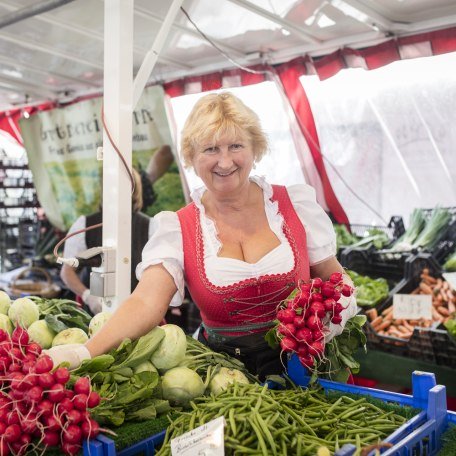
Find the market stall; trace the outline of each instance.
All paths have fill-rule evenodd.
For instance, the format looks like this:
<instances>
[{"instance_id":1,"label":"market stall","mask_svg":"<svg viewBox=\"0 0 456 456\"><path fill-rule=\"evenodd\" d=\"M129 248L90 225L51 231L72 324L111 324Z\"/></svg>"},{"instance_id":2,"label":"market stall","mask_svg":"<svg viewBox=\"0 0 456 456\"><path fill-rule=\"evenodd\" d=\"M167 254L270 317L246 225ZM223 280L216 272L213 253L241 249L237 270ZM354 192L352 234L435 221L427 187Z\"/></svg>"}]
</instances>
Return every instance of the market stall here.
<instances>
[{"instance_id":1,"label":"market stall","mask_svg":"<svg viewBox=\"0 0 456 456\"><path fill-rule=\"evenodd\" d=\"M434 73L440 73L441 93L436 94L427 86L437 75L424 74L414 98L403 85L375 94L357 85L354 95L365 103L360 105L348 96L339 106L330 82L352 71L386 69L390 63L455 56L456 10L452 1L410 3L394 1L266 1L228 0L216 5L202 0L163 2L107 0L49 1L34 3L0 1L0 129L9 136L2 146L0 176L0 365L2 379L0 454L166 455L229 454L293 455L455 454L456 393L453 380L456 373L456 168L451 157L453 141L446 117L453 111L454 83L435 62ZM178 139L191 106L203 93L228 89L255 107L270 133L270 154L259 167L268 178L283 185L309 184L315 189L317 202L331 218L337 233L337 257L352 282L339 272L293 284L278 305L265 340L280 353L284 375L255 376L235 352L214 351L191 336L202 319L187 290L181 307L168 312L165 322L135 339L126 338L112 349L72 366L70 362L57 363L42 350L88 342L106 324L131 291L134 168L142 173L142 185L155 194L143 208L150 215L182 207L198 184L198 176L184 167ZM103 225L97 246L65 258L61 245L76 219L99 209ZM104 311L96 314L61 278L60 266L92 267L90 293ZM170 145L175 160L167 177L150 185L151 163L163 146ZM357 315L345 321L343 313L356 295ZM350 82L337 79L341 92L349 93ZM330 340L328 327L342 326Z\"/></svg>"}]
</instances>

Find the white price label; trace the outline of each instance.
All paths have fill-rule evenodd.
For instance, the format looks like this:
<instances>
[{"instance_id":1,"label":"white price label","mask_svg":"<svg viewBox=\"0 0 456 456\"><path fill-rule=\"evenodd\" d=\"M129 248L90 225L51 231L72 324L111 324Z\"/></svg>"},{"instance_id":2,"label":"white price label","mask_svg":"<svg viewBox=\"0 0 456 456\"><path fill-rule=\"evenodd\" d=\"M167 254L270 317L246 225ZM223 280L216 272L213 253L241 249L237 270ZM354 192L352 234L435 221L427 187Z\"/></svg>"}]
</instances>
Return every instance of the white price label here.
<instances>
[{"instance_id":1,"label":"white price label","mask_svg":"<svg viewBox=\"0 0 456 456\"><path fill-rule=\"evenodd\" d=\"M449 273L444 273L442 274L443 278L447 281L452 289L456 291L456 272L453 272Z\"/></svg>"},{"instance_id":2,"label":"white price label","mask_svg":"<svg viewBox=\"0 0 456 456\"><path fill-rule=\"evenodd\" d=\"M171 452L172 456L224 456L224 430L225 420L223 415L176 438L171 440Z\"/></svg>"},{"instance_id":3,"label":"white price label","mask_svg":"<svg viewBox=\"0 0 456 456\"><path fill-rule=\"evenodd\" d=\"M418 295L396 294L393 297L393 319L412 319L414 320L423 318L424 319L432 319L432 295Z\"/></svg>"}]
</instances>

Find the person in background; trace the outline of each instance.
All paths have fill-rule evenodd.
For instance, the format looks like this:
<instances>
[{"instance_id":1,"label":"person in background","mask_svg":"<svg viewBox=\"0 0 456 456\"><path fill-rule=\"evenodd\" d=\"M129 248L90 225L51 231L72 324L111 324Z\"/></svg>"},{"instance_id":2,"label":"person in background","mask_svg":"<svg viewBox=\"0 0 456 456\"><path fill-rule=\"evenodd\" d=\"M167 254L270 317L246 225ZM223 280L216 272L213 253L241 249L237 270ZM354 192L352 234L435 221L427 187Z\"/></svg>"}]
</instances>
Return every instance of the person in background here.
<instances>
[{"instance_id":1,"label":"person in background","mask_svg":"<svg viewBox=\"0 0 456 456\"><path fill-rule=\"evenodd\" d=\"M141 178L138 172L133 168L133 174L135 182L135 190L132 196L132 252L131 291L135 288L138 282L134 270L141 260L141 252L148 240L151 233L150 217L140 211L143 207L143 188ZM68 265L63 265L60 274L61 279L72 292L81 298L92 314L99 313L102 309L102 299L90 294L90 267L85 267L80 270L76 270ZM74 257L88 248L102 245L102 227L71 237L65 242L64 251L64 257ZM151 157L146 172L147 178L151 185L167 171L174 159L170 146L164 145ZM80 216L69 229L68 234L102 222L102 211L86 216Z\"/></svg>"},{"instance_id":2,"label":"person in background","mask_svg":"<svg viewBox=\"0 0 456 456\"><path fill-rule=\"evenodd\" d=\"M287 187L272 185L263 178L250 175L255 163L263 157L268 146L257 115L239 99L228 92L205 95L196 103L185 124L181 137L183 163L192 167L205 185L192 193L193 202L177 212L163 212L154 217L152 234L143 251L141 264L137 267L138 285L130 297L125 300L101 330L84 345L53 347L48 353L56 364L66 360L75 368L85 359L105 353L120 344L124 338L136 339L158 325L170 306L181 305L185 284L201 313L202 323L198 338L215 350L227 352L243 361L249 370L260 377L281 372L280 350L271 350L264 339L265 332L273 326L278 303L285 299L298 283L318 276L326 281L333 272L344 273L344 282L353 285L336 258L336 238L330 219L316 202L314 189L306 184ZM326 341L340 333L347 320L357 313L355 298L346 298L341 325L329 324Z\"/></svg>"}]
</instances>

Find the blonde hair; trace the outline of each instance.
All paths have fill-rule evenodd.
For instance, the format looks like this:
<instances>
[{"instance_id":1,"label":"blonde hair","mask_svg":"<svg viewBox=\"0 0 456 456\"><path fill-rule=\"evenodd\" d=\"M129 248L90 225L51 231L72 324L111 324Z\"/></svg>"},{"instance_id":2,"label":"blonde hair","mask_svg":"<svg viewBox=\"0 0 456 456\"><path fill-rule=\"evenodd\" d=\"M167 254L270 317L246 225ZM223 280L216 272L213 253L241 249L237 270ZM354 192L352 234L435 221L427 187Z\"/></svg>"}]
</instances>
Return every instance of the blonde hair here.
<instances>
[{"instance_id":1,"label":"blonde hair","mask_svg":"<svg viewBox=\"0 0 456 456\"><path fill-rule=\"evenodd\" d=\"M205 142L215 142L224 134L248 139L251 143L253 150L255 161L260 161L267 149L268 145L266 136L262 129L258 115L238 98L229 92L208 94L199 99L193 108L186 121L181 136L181 153L185 166L191 167L194 155L198 146Z\"/></svg>"},{"instance_id":2,"label":"blonde hair","mask_svg":"<svg viewBox=\"0 0 456 456\"><path fill-rule=\"evenodd\" d=\"M132 195L132 210L134 213L138 212L142 209L143 205L143 191L142 186L141 177L138 171L134 168L132 168L132 172L135 185L134 191Z\"/></svg>"}]
</instances>

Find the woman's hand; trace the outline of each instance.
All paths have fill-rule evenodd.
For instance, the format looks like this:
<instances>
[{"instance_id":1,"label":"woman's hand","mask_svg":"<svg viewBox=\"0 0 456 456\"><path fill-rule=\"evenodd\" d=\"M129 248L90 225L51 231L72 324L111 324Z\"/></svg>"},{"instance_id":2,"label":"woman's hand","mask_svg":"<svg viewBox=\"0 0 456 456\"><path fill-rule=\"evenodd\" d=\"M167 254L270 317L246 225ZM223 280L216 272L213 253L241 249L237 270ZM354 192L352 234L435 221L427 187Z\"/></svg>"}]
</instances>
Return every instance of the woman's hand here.
<instances>
[{"instance_id":1,"label":"woman's hand","mask_svg":"<svg viewBox=\"0 0 456 456\"><path fill-rule=\"evenodd\" d=\"M59 345L47 350L43 350L43 353L51 357L55 367L56 367L63 362L67 362L70 364L69 369L74 369L80 366L84 360L91 359L90 353L86 347L82 344L67 344L65 345Z\"/></svg>"}]
</instances>

